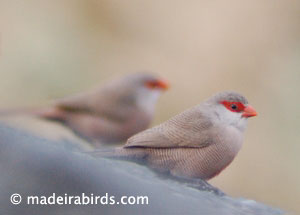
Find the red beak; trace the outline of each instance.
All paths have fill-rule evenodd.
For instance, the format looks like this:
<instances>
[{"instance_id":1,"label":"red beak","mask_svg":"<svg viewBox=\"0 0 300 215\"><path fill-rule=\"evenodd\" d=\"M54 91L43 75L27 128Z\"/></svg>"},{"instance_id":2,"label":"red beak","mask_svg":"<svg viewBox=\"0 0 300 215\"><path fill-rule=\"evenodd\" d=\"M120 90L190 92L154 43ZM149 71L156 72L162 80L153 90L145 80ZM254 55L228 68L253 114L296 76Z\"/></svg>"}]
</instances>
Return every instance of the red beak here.
<instances>
[{"instance_id":1,"label":"red beak","mask_svg":"<svg viewBox=\"0 0 300 215\"><path fill-rule=\"evenodd\" d=\"M168 81L160 79L160 80L157 81L157 86L162 89L166 90L169 89L170 85Z\"/></svg>"},{"instance_id":2,"label":"red beak","mask_svg":"<svg viewBox=\"0 0 300 215\"><path fill-rule=\"evenodd\" d=\"M257 114L256 110L251 106L249 105L247 106L246 106L242 115L242 116L247 118L250 117L256 116Z\"/></svg>"}]
</instances>

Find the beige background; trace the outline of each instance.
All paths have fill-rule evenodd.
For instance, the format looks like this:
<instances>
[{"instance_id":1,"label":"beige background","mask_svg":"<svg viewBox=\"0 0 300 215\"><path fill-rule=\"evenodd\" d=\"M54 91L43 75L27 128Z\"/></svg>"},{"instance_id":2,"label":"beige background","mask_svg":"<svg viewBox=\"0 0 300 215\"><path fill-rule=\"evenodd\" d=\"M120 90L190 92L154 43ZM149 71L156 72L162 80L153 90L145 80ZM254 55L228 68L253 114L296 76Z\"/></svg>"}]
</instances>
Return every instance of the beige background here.
<instances>
[{"instance_id":1,"label":"beige background","mask_svg":"<svg viewBox=\"0 0 300 215\"><path fill-rule=\"evenodd\" d=\"M105 80L123 74L140 70L151 70L170 80L173 88L160 99L154 124L161 122L181 111L200 102L215 92L229 89L238 91L244 94L259 113L258 117L250 119L244 146L235 161L219 176L211 181L215 185L231 195L253 199L292 211L300 213L300 131L300 1L256 0L247 1L233 0L226 1L196 0L187 1L167 0L162 1L138 0L123 1L111 0L55 0L51 1L37 0L0 0L0 91L0 107L8 107L43 104L55 98L84 90Z\"/></svg>"}]
</instances>

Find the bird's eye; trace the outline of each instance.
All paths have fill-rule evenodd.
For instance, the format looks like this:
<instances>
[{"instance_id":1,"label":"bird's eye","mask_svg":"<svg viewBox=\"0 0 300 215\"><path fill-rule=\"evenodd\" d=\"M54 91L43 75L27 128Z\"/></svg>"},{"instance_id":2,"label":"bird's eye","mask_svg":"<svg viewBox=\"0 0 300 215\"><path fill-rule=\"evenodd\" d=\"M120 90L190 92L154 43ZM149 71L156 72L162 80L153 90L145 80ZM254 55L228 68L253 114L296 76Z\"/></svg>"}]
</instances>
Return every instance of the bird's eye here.
<instances>
[{"instance_id":1,"label":"bird's eye","mask_svg":"<svg viewBox=\"0 0 300 215\"><path fill-rule=\"evenodd\" d=\"M221 104L223 104L226 108L232 112L242 112L245 108L244 104L240 102L228 101L222 101Z\"/></svg>"},{"instance_id":2,"label":"bird's eye","mask_svg":"<svg viewBox=\"0 0 300 215\"><path fill-rule=\"evenodd\" d=\"M153 89L157 87L157 83L153 81L147 81L146 83L145 81L145 86L150 89Z\"/></svg>"},{"instance_id":3,"label":"bird's eye","mask_svg":"<svg viewBox=\"0 0 300 215\"><path fill-rule=\"evenodd\" d=\"M237 109L237 105L235 104L231 104L231 109L236 110Z\"/></svg>"}]
</instances>

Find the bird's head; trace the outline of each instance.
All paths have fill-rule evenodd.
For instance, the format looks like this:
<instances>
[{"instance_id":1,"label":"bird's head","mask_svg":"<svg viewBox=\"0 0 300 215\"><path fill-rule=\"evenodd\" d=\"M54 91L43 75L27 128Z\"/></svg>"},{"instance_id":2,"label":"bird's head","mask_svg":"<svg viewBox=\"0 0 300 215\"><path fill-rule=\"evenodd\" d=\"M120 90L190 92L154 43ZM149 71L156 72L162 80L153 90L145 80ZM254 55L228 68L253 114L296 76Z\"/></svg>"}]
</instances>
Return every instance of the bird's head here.
<instances>
[{"instance_id":1,"label":"bird's head","mask_svg":"<svg viewBox=\"0 0 300 215\"><path fill-rule=\"evenodd\" d=\"M124 83L126 83L127 87L123 89L128 89L127 92L122 93L124 97L128 98L132 98L130 100L138 106L144 109L144 110L153 112L154 107L160 95L169 88L169 82L153 74L144 72L130 74L123 79Z\"/></svg>"},{"instance_id":2,"label":"bird's head","mask_svg":"<svg viewBox=\"0 0 300 215\"><path fill-rule=\"evenodd\" d=\"M132 76L132 83L134 86L135 84L138 89L142 89L146 90L150 92L160 91L161 92L166 91L170 86L168 81L159 77L156 75L149 73L137 73Z\"/></svg>"},{"instance_id":3,"label":"bird's head","mask_svg":"<svg viewBox=\"0 0 300 215\"><path fill-rule=\"evenodd\" d=\"M208 109L211 109L211 116L215 119L219 121L228 125L234 126L243 132L245 130L247 123L247 119L250 117L256 116L257 114L256 110L250 105L248 103L247 99L242 95L238 93L231 91L226 91L217 94L207 100Z\"/></svg>"}]
</instances>

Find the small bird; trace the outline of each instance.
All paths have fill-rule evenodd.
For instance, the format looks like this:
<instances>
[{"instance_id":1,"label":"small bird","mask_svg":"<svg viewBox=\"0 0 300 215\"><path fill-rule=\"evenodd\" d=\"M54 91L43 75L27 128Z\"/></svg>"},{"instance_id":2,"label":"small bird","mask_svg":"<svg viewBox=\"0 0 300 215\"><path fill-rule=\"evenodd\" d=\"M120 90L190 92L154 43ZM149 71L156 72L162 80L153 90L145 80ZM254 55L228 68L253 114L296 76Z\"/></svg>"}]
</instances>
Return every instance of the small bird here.
<instances>
[{"instance_id":1,"label":"small bird","mask_svg":"<svg viewBox=\"0 0 300 215\"><path fill-rule=\"evenodd\" d=\"M92 142L97 146L104 143L118 143L125 142L131 136L139 132L148 128L154 115L156 102L163 91L167 90L169 86L168 82L150 73L141 72L132 74L113 80L98 88L72 96L56 100L50 107L30 109L23 112L30 113L39 117L61 122L70 128L78 135Z\"/></svg>"},{"instance_id":2,"label":"small bird","mask_svg":"<svg viewBox=\"0 0 300 215\"><path fill-rule=\"evenodd\" d=\"M243 134L246 128L248 118L258 114L253 107L249 105L245 97L238 93L229 91L216 94L202 103L185 111L163 123L159 125L141 132L128 139L127 143L122 147L112 149L90 152L94 156L101 156L120 159L131 160L139 163L143 163L157 171L172 174L170 175L186 178L200 178L206 180L210 179L217 175L232 162L243 144Z\"/></svg>"}]
</instances>

